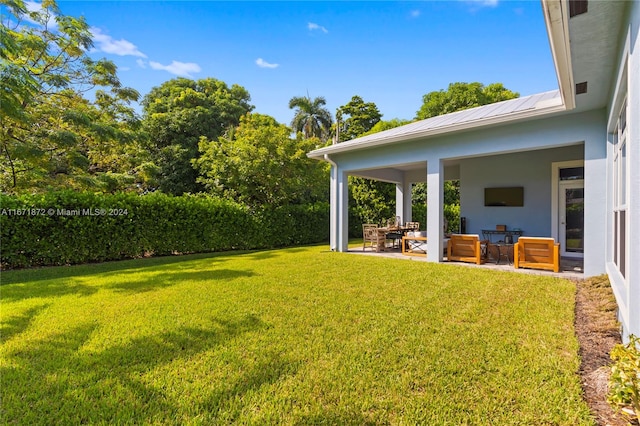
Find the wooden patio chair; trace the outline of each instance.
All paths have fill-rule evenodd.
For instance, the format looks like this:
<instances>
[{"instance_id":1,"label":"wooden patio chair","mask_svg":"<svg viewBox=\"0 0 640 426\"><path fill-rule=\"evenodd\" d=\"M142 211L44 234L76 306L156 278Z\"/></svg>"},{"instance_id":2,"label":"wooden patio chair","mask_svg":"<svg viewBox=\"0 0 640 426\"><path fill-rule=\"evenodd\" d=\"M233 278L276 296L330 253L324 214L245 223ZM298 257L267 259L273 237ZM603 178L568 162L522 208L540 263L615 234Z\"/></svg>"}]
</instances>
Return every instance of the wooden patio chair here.
<instances>
[{"instance_id":1,"label":"wooden patio chair","mask_svg":"<svg viewBox=\"0 0 640 426\"><path fill-rule=\"evenodd\" d=\"M484 263L486 255L484 257L479 236L474 234L452 234L447 245L447 257L449 261L455 261L468 262L478 264Z\"/></svg>"},{"instance_id":2,"label":"wooden patio chair","mask_svg":"<svg viewBox=\"0 0 640 426\"><path fill-rule=\"evenodd\" d=\"M406 222L405 224L405 228L408 230L413 231L418 231L419 229L419 222Z\"/></svg>"},{"instance_id":3,"label":"wooden patio chair","mask_svg":"<svg viewBox=\"0 0 640 426\"><path fill-rule=\"evenodd\" d=\"M399 228L401 224L400 220L400 216L394 216L396 217L388 218L386 226L389 228Z\"/></svg>"},{"instance_id":4,"label":"wooden patio chair","mask_svg":"<svg viewBox=\"0 0 640 426\"><path fill-rule=\"evenodd\" d=\"M559 244L553 238L541 237L520 237L514 246L514 268L530 268L548 270L555 272L559 272L560 268Z\"/></svg>"},{"instance_id":5,"label":"wooden patio chair","mask_svg":"<svg viewBox=\"0 0 640 426\"><path fill-rule=\"evenodd\" d=\"M368 242L370 248L374 248L378 251L384 250L386 241L386 236L384 231L379 228L377 224L363 224L363 252L366 248Z\"/></svg>"}]
</instances>

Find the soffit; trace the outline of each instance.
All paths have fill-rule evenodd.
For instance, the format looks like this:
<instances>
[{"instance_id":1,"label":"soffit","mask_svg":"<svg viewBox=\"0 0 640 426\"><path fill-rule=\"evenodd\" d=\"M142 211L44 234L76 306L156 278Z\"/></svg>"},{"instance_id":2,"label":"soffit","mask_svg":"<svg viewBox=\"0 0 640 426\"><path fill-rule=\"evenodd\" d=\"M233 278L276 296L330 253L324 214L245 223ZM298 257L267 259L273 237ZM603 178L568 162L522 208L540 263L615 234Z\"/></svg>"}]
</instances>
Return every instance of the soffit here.
<instances>
[{"instance_id":1,"label":"soffit","mask_svg":"<svg viewBox=\"0 0 640 426\"><path fill-rule=\"evenodd\" d=\"M587 93L576 95L576 110L587 110L599 108L606 106L610 98L618 62L618 43L625 13L628 13L626 1L589 1L586 13L569 18L569 32L573 73L575 84L587 82Z\"/></svg>"}]
</instances>

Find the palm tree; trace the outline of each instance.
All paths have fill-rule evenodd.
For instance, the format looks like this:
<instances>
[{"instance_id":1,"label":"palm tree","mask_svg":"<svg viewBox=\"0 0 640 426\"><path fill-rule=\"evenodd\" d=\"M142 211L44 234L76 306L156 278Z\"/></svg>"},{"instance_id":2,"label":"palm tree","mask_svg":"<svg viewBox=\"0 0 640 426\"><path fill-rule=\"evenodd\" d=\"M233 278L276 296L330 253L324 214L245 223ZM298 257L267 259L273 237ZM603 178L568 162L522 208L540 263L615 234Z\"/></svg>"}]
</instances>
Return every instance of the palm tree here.
<instances>
[{"instance_id":1,"label":"palm tree","mask_svg":"<svg viewBox=\"0 0 640 426\"><path fill-rule=\"evenodd\" d=\"M324 141L328 139L330 134L332 122L333 122L331 114L328 109L324 107L326 101L324 97L316 97L312 101L308 94L306 97L293 97L289 102L289 109L296 108L295 115L290 125L294 131L303 133L304 138L309 138L315 136Z\"/></svg>"}]
</instances>

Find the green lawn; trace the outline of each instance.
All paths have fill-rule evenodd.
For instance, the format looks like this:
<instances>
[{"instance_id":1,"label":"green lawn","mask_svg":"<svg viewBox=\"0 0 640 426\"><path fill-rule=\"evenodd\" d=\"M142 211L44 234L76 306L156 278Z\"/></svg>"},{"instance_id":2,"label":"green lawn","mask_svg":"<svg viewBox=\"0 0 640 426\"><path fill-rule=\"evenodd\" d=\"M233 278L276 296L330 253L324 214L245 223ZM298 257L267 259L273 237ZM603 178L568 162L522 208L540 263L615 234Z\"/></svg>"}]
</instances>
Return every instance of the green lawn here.
<instances>
[{"instance_id":1,"label":"green lawn","mask_svg":"<svg viewBox=\"0 0 640 426\"><path fill-rule=\"evenodd\" d=\"M580 388L578 347L573 328L574 284L565 280L463 267L329 252L326 245L261 252L186 256L45 269L2 272L1 303L2 334L0 364L3 422L11 424L304 424L547 425L593 424Z\"/></svg>"}]
</instances>

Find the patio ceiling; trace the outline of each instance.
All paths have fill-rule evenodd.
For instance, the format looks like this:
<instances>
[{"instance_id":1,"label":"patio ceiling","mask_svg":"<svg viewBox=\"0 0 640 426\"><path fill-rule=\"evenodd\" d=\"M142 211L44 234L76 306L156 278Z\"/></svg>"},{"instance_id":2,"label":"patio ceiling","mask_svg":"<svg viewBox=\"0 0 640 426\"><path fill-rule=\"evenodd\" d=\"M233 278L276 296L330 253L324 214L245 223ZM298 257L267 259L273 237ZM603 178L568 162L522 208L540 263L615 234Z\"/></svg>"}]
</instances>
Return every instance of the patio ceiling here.
<instances>
[{"instance_id":1,"label":"patio ceiling","mask_svg":"<svg viewBox=\"0 0 640 426\"><path fill-rule=\"evenodd\" d=\"M407 163L372 169L350 171L349 175L391 183L402 183L407 177L410 182L426 182L427 178L427 165L425 161L419 162ZM454 180L459 179L459 160L451 160L444 163L444 175L445 180Z\"/></svg>"}]
</instances>

